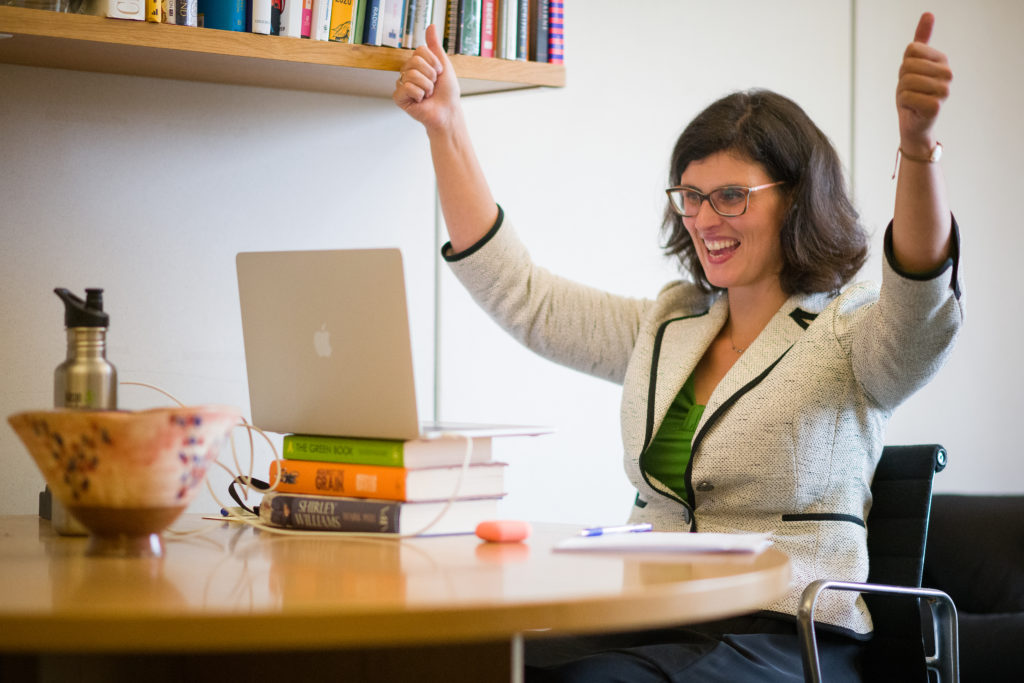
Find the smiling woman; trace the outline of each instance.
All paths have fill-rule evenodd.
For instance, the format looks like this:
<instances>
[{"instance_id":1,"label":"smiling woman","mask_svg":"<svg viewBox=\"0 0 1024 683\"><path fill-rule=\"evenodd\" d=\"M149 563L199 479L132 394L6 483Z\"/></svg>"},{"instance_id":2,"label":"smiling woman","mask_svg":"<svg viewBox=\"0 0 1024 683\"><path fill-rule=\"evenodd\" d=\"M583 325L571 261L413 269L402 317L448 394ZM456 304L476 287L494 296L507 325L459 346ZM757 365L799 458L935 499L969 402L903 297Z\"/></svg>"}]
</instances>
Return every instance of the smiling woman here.
<instances>
[{"instance_id":1,"label":"smiling woman","mask_svg":"<svg viewBox=\"0 0 1024 683\"><path fill-rule=\"evenodd\" d=\"M687 126L672 152L665 222L666 251L679 259L684 278L666 285L652 300L618 296L565 280L536 265L492 195L473 151L454 74L435 31L405 64L393 100L427 129L448 236L441 253L478 303L518 340L548 359L624 385L621 412L625 472L638 493L629 523L650 524L657 530L764 533L792 559L793 583L787 596L762 605L758 614L711 624L602 638L536 641L527 649L528 681L796 680L802 674L794 617L803 587L821 576L865 581L868 567L865 520L871 502L870 483L884 444L886 424L895 408L932 378L949 354L963 320L957 227L949 211L931 132L952 76L943 54L927 45L934 17L925 14L901 64L897 108L903 161L897 186L894 218L885 232L882 284L848 284L867 255L867 236L848 196L838 156L825 135L792 100L764 90L735 93L716 101ZM864 600L852 593L835 597L817 613L823 628L833 633L824 661L828 680L856 680L860 644L874 628Z\"/></svg>"}]
</instances>

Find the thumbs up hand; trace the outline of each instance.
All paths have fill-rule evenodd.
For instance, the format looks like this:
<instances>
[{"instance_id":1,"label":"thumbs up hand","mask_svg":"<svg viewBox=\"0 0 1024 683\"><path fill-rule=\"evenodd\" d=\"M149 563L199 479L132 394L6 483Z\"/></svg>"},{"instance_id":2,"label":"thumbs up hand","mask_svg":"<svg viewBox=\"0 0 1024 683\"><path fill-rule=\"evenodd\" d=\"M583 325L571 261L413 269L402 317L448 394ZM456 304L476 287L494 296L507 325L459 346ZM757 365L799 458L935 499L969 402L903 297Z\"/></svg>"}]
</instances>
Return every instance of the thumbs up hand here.
<instances>
[{"instance_id":1,"label":"thumbs up hand","mask_svg":"<svg viewBox=\"0 0 1024 683\"><path fill-rule=\"evenodd\" d=\"M402 67L393 95L394 102L416 120L423 124L431 132L448 126L459 107L460 88L455 73L441 42L436 25L429 25L426 30L426 44L418 47Z\"/></svg>"},{"instance_id":2,"label":"thumbs up hand","mask_svg":"<svg viewBox=\"0 0 1024 683\"><path fill-rule=\"evenodd\" d=\"M936 19L930 12L921 16L913 41L906 49L899 73L896 95L902 149L907 153L927 157L935 143L932 131L942 105L949 95L952 74L946 55L928 45Z\"/></svg>"}]
</instances>

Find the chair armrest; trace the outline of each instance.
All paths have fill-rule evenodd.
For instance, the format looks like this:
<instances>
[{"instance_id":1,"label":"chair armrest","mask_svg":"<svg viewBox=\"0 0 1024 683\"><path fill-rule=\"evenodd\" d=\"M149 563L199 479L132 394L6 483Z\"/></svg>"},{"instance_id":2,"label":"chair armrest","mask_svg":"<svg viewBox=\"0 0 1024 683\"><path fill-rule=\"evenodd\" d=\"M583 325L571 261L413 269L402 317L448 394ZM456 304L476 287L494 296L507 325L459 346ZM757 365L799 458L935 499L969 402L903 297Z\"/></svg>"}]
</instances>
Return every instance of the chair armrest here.
<instances>
[{"instance_id":1,"label":"chair armrest","mask_svg":"<svg viewBox=\"0 0 1024 683\"><path fill-rule=\"evenodd\" d=\"M814 613L818 597L824 590L839 590L918 598L925 598L930 605L934 626L935 641L934 655L926 658L926 666L938 674L940 683L958 682L959 678L958 647L958 629L956 608L952 600L946 593L934 589L826 580L817 580L810 583L803 591L797 617L798 634L800 639L805 681L809 683L821 683L821 671L814 625Z\"/></svg>"}]
</instances>

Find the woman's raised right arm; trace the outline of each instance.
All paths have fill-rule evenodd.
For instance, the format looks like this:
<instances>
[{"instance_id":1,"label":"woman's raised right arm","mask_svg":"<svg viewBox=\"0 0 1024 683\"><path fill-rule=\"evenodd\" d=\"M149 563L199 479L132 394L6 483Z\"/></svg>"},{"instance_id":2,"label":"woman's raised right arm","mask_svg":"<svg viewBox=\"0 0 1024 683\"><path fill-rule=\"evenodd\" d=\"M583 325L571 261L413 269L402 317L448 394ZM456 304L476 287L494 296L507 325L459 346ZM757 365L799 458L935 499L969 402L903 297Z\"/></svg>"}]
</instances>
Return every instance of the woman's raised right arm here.
<instances>
[{"instance_id":1,"label":"woman's raised right arm","mask_svg":"<svg viewBox=\"0 0 1024 683\"><path fill-rule=\"evenodd\" d=\"M453 250L457 254L477 243L491 228L498 218L498 209L473 148L461 106L459 84L439 38L436 26L430 25L426 32L426 44L417 48L401 69L393 96L395 103L425 127L428 136L442 210Z\"/></svg>"}]
</instances>

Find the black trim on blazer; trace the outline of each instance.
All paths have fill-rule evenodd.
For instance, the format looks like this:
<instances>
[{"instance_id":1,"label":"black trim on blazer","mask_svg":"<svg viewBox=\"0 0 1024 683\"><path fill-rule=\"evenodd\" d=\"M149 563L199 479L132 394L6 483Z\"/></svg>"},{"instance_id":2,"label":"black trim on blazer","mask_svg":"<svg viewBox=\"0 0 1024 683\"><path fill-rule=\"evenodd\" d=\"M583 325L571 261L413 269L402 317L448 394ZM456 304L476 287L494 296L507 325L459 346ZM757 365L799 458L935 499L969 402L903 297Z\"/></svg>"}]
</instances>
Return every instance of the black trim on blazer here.
<instances>
[{"instance_id":1,"label":"black trim on blazer","mask_svg":"<svg viewBox=\"0 0 1024 683\"><path fill-rule=\"evenodd\" d=\"M494 224L486 234L477 242L468 248L458 253L453 253L450 241L445 243L441 249L441 256L447 262L456 262L469 256L478 251L492 239L497 233L503 222L504 214L501 205L496 205L498 209L498 215Z\"/></svg>"},{"instance_id":2,"label":"black trim on blazer","mask_svg":"<svg viewBox=\"0 0 1024 683\"><path fill-rule=\"evenodd\" d=\"M647 411L644 442L641 455L647 450L653 438L654 406L656 393L657 372L663 338L669 324L674 322L706 316L710 311L706 310L701 313L666 320L660 325L656 335L652 351L652 356L647 403Z\"/></svg>"},{"instance_id":3,"label":"black trim on blazer","mask_svg":"<svg viewBox=\"0 0 1024 683\"><path fill-rule=\"evenodd\" d=\"M798 307L789 313L789 315L804 331L809 327L810 323L816 319L817 315L803 310Z\"/></svg>"},{"instance_id":4,"label":"black trim on blazer","mask_svg":"<svg viewBox=\"0 0 1024 683\"><path fill-rule=\"evenodd\" d=\"M951 216L951 231L950 256L934 270L928 273L920 274L913 274L903 271L895 261L892 239L893 220L888 224L884 237L884 254L887 261L894 271L902 277L910 280L923 281L937 278L951 268L952 269L950 286L956 299L960 298L961 292L958 274L959 270L960 250L960 238L959 229L955 217Z\"/></svg>"},{"instance_id":5,"label":"black trim on blazer","mask_svg":"<svg viewBox=\"0 0 1024 683\"><path fill-rule=\"evenodd\" d=\"M709 309L700 313L666 320L660 325L656 334L652 351L652 355L647 402L647 410L644 441L639 458L639 469L642 477L652 490L682 505L689 511L691 530L695 529L695 517L693 507L690 503L677 498L661 491L653 485L643 465L643 460L653 438L654 407L656 394L657 372L663 338L669 324L675 322L704 316L708 314ZM690 470L688 464L686 475L688 499L693 501L693 494L689 481L689 474ZM645 507L647 503L639 498L639 491L636 500L643 503L640 507Z\"/></svg>"},{"instance_id":6,"label":"black trim on blazer","mask_svg":"<svg viewBox=\"0 0 1024 683\"><path fill-rule=\"evenodd\" d=\"M862 527L866 528L866 524L864 520L854 515L835 513L801 513L799 514L783 514L781 518L783 522L816 521L838 521L854 523Z\"/></svg>"}]
</instances>

